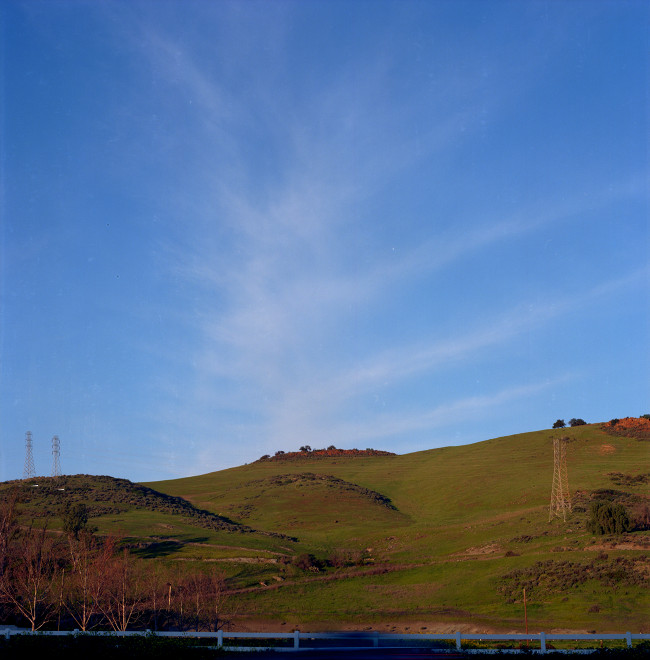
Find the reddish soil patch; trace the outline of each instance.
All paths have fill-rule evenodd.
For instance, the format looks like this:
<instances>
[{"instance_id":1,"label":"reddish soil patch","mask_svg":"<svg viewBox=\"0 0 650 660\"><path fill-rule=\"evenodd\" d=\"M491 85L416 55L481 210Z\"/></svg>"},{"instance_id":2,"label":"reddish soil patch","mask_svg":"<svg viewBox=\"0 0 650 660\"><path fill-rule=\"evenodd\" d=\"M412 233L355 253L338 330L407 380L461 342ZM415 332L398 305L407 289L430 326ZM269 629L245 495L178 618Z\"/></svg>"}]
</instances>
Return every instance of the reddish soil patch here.
<instances>
[{"instance_id":1,"label":"reddish soil patch","mask_svg":"<svg viewBox=\"0 0 650 660\"><path fill-rule=\"evenodd\" d=\"M354 449L348 450L335 448L333 449L317 449L309 451L288 452L260 458L259 461L282 461L303 459L349 457L389 456L395 456L396 454L387 451L371 449L362 450Z\"/></svg>"},{"instance_id":2,"label":"reddish soil patch","mask_svg":"<svg viewBox=\"0 0 650 660\"><path fill-rule=\"evenodd\" d=\"M645 418L628 417L619 420L616 423L608 422L601 425L601 429L608 434L614 436L636 438L642 440L650 440L650 419Z\"/></svg>"}]
</instances>

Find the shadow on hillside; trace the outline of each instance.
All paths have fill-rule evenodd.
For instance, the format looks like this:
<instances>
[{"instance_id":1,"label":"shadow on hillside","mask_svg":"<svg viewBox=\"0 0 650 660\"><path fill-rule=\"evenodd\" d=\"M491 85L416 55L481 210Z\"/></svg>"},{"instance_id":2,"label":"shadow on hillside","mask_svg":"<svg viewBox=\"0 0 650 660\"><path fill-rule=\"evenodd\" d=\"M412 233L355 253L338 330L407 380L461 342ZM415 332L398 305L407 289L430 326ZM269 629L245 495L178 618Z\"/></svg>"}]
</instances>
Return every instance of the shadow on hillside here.
<instances>
[{"instance_id":1,"label":"shadow on hillside","mask_svg":"<svg viewBox=\"0 0 650 660\"><path fill-rule=\"evenodd\" d=\"M133 551L133 554L141 558L150 558L165 557L177 553L182 550L185 544L194 543L207 543L208 537L197 537L195 538L185 539L182 541L169 539L161 541L157 541L150 543L145 546Z\"/></svg>"}]
</instances>

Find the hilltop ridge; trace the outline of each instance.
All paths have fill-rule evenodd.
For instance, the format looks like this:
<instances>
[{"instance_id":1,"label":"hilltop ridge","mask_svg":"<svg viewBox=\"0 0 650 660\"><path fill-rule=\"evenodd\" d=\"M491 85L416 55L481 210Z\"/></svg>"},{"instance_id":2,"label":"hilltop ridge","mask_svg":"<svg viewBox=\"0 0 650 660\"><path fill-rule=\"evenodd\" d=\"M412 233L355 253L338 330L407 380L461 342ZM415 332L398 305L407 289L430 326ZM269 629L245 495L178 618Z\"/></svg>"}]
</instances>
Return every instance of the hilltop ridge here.
<instances>
[{"instance_id":1,"label":"hilltop ridge","mask_svg":"<svg viewBox=\"0 0 650 660\"><path fill-rule=\"evenodd\" d=\"M355 458L377 456L396 456L397 454L387 451L368 448L364 450L355 449L341 449L333 446L323 449L312 449L308 446L304 446L300 451L294 451L286 452L281 450L276 452L273 456L266 454L256 461L288 461L293 460L344 457Z\"/></svg>"}]
</instances>

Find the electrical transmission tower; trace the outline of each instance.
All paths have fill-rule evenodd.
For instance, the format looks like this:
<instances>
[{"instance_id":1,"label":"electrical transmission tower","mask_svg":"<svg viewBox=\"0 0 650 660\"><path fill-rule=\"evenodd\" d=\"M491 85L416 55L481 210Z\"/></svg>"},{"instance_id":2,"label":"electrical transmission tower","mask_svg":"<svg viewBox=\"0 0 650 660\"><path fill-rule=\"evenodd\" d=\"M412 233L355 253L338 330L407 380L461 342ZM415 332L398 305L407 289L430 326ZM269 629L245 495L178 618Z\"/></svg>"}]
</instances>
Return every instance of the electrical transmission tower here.
<instances>
[{"instance_id":1,"label":"electrical transmission tower","mask_svg":"<svg viewBox=\"0 0 650 660\"><path fill-rule=\"evenodd\" d=\"M569 493L566 455L567 437L553 439L554 459L554 467L551 499L549 513L549 523L554 516L561 516L566 522L566 513L571 511L572 507Z\"/></svg>"},{"instance_id":2,"label":"electrical transmission tower","mask_svg":"<svg viewBox=\"0 0 650 660\"><path fill-rule=\"evenodd\" d=\"M52 439L52 448L53 460L52 477L61 477L60 459L60 442L59 438L56 434Z\"/></svg>"},{"instance_id":3,"label":"electrical transmission tower","mask_svg":"<svg viewBox=\"0 0 650 660\"><path fill-rule=\"evenodd\" d=\"M25 459L23 478L26 479L30 479L35 477L35 471L32 448L32 433L28 430L25 435L26 454Z\"/></svg>"}]
</instances>

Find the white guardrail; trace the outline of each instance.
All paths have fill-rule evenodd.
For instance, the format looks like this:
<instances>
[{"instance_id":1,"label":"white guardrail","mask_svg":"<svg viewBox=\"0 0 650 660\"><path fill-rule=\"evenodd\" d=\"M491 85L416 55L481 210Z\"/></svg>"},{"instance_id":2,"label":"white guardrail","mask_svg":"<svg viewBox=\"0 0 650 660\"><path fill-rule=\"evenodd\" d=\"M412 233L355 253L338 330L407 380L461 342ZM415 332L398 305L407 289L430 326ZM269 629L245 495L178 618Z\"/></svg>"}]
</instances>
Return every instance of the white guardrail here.
<instances>
[{"instance_id":1,"label":"white guardrail","mask_svg":"<svg viewBox=\"0 0 650 660\"><path fill-rule=\"evenodd\" d=\"M519 649L463 649L463 641L539 643L539 649L529 649L533 652L547 653L547 642L556 641L625 641L627 647L631 649L633 641L650 641L650 634L633 634L629 632L621 634L549 634L542 632L538 634L464 634L460 632L445 634L424 633L420 634L396 634L373 632L337 632L311 633L296 631L289 633L226 632L222 630L216 632L126 631L94 631L82 634L79 630L67 631L39 631L35 633L25 629L9 628L2 630L0 627L0 632L8 640L12 635L27 634L57 636L86 634L97 636L111 636L154 635L159 637L193 638L214 639L218 647L223 647L229 650L246 651L274 650L278 651L351 650L366 650L370 648L423 648L427 641L445 641L456 645L448 650L486 652L503 651L519 652ZM238 639L287 640L290 644L286 646L235 646L224 642ZM356 645L330 643L339 640L356 640ZM323 646L318 646L317 640L326 640ZM591 652L589 648L582 652ZM301 646L300 641L307 642Z\"/></svg>"}]
</instances>

